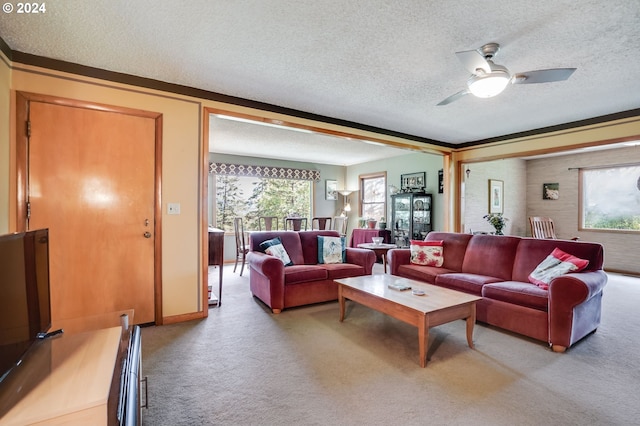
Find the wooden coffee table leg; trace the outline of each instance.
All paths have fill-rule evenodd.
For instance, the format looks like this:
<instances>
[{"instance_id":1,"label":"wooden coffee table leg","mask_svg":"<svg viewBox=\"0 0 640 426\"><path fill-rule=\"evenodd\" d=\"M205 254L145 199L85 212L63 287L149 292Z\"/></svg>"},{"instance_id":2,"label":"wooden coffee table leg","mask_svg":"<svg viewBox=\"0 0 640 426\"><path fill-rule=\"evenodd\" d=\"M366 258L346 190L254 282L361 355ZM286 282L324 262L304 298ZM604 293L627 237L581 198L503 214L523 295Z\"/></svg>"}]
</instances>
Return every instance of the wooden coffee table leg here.
<instances>
[{"instance_id":1,"label":"wooden coffee table leg","mask_svg":"<svg viewBox=\"0 0 640 426\"><path fill-rule=\"evenodd\" d=\"M423 368L425 368L427 364L427 353L428 349L429 329L429 319L428 315L424 315L424 320L419 322L418 329L419 344L420 366Z\"/></svg>"},{"instance_id":2,"label":"wooden coffee table leg","mask_svg":"<svg viewBox=\"0 0 640 426\"><path fill-rule=\"evenodd\" d=\"M342 285L338 285L338 297L340 312L340 319L339 317L340 322L343 322L345 315L345 299L343 295L343 289Z\"/></svg>"},{"instance_id":3,"label":"wooden coffee table leg","mask_svg":"<svg viewBox=\"0 0 640 426\"><path fill-rule=\"evenodd\" d=\"M470 348L474 348L473 339L473 331L476 319L476 307L475 302L470 304L471 313L466 319L466 331L468 344Z\"/></svg>"}]
</instances>

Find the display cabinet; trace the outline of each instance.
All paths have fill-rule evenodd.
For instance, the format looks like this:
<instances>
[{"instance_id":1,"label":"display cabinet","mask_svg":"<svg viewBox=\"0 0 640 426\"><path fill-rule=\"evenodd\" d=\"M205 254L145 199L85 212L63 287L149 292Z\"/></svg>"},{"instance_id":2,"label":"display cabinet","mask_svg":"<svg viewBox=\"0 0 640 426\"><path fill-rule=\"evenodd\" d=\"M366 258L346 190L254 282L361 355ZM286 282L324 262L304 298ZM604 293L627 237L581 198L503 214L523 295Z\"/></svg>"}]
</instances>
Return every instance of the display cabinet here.
<instances>
[{"instance_id":1,"label":"display cabinet","mask_svg":"<svg viewBox=\"0 0 640 426\"><path fill-rule=\"evenodd\" d=\"M394 242L400 247L408 247L410 244L410 240L423 240L427 234L432 230L432 194L413 192L415 193L400 193L391 196L392 200L392 221Z\"/></svg>"}]
</instances>

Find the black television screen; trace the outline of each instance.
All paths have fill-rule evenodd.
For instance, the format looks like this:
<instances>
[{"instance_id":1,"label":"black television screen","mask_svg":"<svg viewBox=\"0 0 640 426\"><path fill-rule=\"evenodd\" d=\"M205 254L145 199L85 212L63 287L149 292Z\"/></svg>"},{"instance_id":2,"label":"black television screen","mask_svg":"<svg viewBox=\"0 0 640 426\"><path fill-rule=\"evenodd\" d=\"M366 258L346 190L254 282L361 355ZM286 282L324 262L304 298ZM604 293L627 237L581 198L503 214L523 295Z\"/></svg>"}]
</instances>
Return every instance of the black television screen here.
<instances>
[{"instance_id":1,"label":"black television screen","mask_svg":"<svg viewBox=\"0 0 640 426\"><path fill-rule=\"evenodd\" d=\"M38 338L38 334L46 332L51 326L49 278L49 249L48 228L0 236L0 382L5 378L13 367L19 364L24 355Z\"/></svg>"}]
</instances>

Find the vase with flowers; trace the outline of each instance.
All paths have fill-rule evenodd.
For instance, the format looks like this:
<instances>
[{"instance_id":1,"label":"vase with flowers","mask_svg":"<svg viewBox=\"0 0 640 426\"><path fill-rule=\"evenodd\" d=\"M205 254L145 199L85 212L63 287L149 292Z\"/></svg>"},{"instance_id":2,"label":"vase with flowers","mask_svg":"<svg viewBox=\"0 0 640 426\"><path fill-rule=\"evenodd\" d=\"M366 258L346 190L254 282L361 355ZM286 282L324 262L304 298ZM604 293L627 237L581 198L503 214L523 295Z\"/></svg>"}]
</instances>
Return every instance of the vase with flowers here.
<instances>
[{"instance_id":1,"label":"vase with flowers","mask_svg":"<svg viewBox=\"0 0 640 426\"><path fill-rule=\"evenodd\" d=\"M484 216L483 218L489 222L493 226L495 230L495 235L504 235L503 230L506 225L507 218L503 217L501 213L492 213Z\"/></svg>"}]
</instances>

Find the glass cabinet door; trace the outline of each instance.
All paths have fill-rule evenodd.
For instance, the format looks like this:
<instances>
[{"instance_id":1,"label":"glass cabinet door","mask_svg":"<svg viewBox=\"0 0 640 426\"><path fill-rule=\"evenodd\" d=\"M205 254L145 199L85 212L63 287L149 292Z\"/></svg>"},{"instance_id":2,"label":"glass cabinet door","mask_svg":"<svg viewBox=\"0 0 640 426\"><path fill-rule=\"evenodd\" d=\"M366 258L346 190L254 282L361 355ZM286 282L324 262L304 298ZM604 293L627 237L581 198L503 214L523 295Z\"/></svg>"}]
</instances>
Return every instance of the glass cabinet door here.
<instances>
[{"instance_id":1,"label":"glass cabinet door","mask_svg":"<svg viewBox=\"0 0 640 426\"><path fill-rule=\"evenodd\" d=\"M400 247L408 247L410 244L410 240L423 240L432 229L432 195L423 193L407 193L405 194L397 194L392 196L393 229L394 243Z\"/></svg>"},{"instance_id":2,"label":"glass cabinet door","mask_svg":"<svg viewBox=\"0 0 640 426\"><path fill-rule=\"evenodd\" d=\"M413 197L412 235L412 239L422 240L426 237L427 233L431 231L431 197L429 193L424 195L417 195Z\"/></svg>"},{"instance_id":3,"label":"glass cabinet door","mask_svg":"<svg viewBox=\"0 0 640 426\"><path fill-rule=\"evenodd\" d=\"M401 247L405 247L409 245L409 238L411 230L411 194L393 195L393 202L392 206L393 210L393 227L394 243Z\"/></svg>"}]
</instances>

